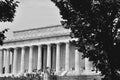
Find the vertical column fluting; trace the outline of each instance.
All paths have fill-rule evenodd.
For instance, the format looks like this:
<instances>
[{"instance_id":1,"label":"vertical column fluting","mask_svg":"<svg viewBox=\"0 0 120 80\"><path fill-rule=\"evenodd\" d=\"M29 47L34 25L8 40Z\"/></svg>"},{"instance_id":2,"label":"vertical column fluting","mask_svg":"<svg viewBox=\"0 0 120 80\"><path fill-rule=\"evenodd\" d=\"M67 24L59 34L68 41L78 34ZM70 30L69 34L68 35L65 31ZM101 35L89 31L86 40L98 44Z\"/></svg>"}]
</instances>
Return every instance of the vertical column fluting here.
<instances>
[{"instance_id":1,"label":"vertical column fluting","mask_svg":"<svg viewBox=\"0 0 120 80\"><path fill-rule=\"evenodd\" d=\"M56 46L54 44L52 47L53 52L52 50L52 69L55 70L56 68Z\"/></svg>"},{"instance_id":2,"label":"vertical column fluting","mask_svg":"<svg viewBox=\"0 0 120 80\"><path fill-rule=\"evenodd\" d=\"M57 43L56 46L56 72L59 72L60 70L60 43Z\"/></svg>"},{"instance_id":3,"label":"vertical column fluting","mask_svg":"<svg viewBox=\"0 0 120 80\"><path fill-rule=\"evenodd\" d=\"M28 72L31 73L32 71L32 67L33 55L33 46L30 46L29 49L29 67Z\"/></svg>"},{"instance_id":4,"label":"vertical column fluting","mask_svg":"<svg viewBox=\"0 0 120 80\"><path fill-rule=\"evenodd\" d=\"M9 72L9 68L10 56L9 49L7 49L6 54L6 61L5 70L5 74L8 74Z\"/></svg>"},{"instance_id":5,"label":"vertical column fluting","mask_svg":"<svg viewBox=\"0 0 120 80\"><path fill-rule=\"evenodd\" d=\"M75 53L75 71L78 72L80 71L80 57L79 52L76 48Z\"/></svg>"},{"instance_id":6,"label":"vertical column fluting","mask_svg":"<svg viewBox=\"0 0 120 80\"><path fill-rule=\"evenodd\" d=\"M66 49L65 52L66 50L65 55L65 70L69 70L69 42L67 42L66 45Z\"/></svg>"},{"instance_id":7,"label":"vertical column fluting","mask_svg":"<svg viewBox=\"0 0 120 80\"><path fill-rule=\"evenodd\" d=\"M51 44L48 44L47 47L47 67L51 68Z\"/></svg>"},{"instance_id":8,"label":"vertical column fluting","mask_svg":"<svg viewBox=\"0 0 120 80\"><path fill-rule=\"evenodd\" d=\"M24 65L25 61L24 63L25 57L25 47L22 47L21 50L21 69L20 69L22 74L23 72L24 74Z\"/></svg>"},{"instance_id":9,"label":"vertical column fluting","mask_svg":"<svg viewBox=\"0 0 120 80\"><path fill-rule=\"evenodd\" d=\"M7 57L6 58L7 54L7 53L5 49L3 49L4 58L3 61L4 73L5 74L6 60L8 59L6 59Z\"/></svg>"},{"instance_id":10,"label":"vertical column fluting","mask_svg":"<svg viewBox=\"0 0 120 80\"><path fill-rule=\"evenodd\" d=\"M43 69L45 69L47 65L47 47L43 46Z\"/></svg>"},{"instance_id":11,"label":"vertical column fluting","mask_svg":"<svg viewBox=\"0 0 120 80\"><path fill-rule=\"evenodd\" d=\"M13 68L12 70L13 64L13 55L12 51L9 51L9 73L12 73Z\"/></svg>"},{"instance_id":12,"label":"vertical column fluting","mask_svg":"<svg viewBox=\"0 0 120 80\"><path fill-rule=\"evenodd\" d=\"M14 53L13 58L13 74L16 74L17 70L17 48L14 48L14 51L13 55Z\"/></svg>"},{"instance_id":13,"label":"vertical column fluting","mask_svg":"<svg viewBox=\"0 0 120 80\"><path fill-rule=\"evenodd\" d=\"M0 74L2 74L3 70L3 53L1 49L0 51Z\"/></svg>"},{"instance_id":14,"label":"vertical column fluting","mask_svg":"<svg viewBox=\"0 0 120 80\"><path fill-rule=\"evenodd\" d=\"M42 45L39 45L38 48L38 57L37 66L37 70L40 70L42 67Z\"/></svg>"}]
</instances>

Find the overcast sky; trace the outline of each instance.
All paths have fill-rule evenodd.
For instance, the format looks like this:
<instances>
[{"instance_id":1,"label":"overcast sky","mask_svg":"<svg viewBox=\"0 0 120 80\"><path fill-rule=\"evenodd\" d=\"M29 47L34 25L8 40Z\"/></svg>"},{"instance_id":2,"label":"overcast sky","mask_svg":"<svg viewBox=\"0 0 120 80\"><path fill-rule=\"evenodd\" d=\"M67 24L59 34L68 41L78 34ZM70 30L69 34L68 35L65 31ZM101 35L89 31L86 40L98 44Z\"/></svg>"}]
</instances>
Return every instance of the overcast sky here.
<instances>
[{"instance_id":1,"label":"overcast sky","mask_svg":"<svg viewBox=\"0 0 120 80\"><path fill-rule=\"evenodd\" d=\"M12 34L12 31L19 30L28 29L32 28L43 27L47 26L56 25L60 24L60 19L61 21L58 8L49 0L19 0L20 2L18 9L17 7L17 12L13 22L11 23L0 23L0 30L4 29L5 28L10 28L9 32L6 35L10 38Z\"/></svg>"}]
</instances>

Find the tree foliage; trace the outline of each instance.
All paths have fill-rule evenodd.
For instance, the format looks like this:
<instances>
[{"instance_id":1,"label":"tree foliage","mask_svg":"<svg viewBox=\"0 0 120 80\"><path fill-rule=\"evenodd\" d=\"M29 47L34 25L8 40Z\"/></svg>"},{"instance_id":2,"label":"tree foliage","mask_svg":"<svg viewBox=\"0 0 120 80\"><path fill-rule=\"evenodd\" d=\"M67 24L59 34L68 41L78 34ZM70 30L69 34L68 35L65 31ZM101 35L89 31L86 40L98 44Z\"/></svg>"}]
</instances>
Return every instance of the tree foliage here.
<instances>
[{"instance_id":1,"label":"tree foliage","mask_svg":"<svg viewBox=\"0 0 120 80\"><path fill-rule=\"evenodd\" d=\"M120 31L120 0L50 0L55 3L55 5L59 8L60 12L60 16L61 15L63 20L61 22L64 27L71 30L71 37L77 39L76 41L73 41L76 46L80 52L83 52L83 57L85 57L89 58L90 61L93 61L93 65L97 68L97 70L101 71L101 73L104 77L104 80L119 80L120 78L120 35L119 37Z\"/></svg>"},{"instance_id":2,"label":"tree foliage","mask_svg":"<svg viewBox=\"0 0 120 80\"><path fill-rule=\"evenodd\" d=\"M20 2L13 0L0 0L0 22L12 22L14 18L16 10L17 6L18 8L18 3ZM4 31L3 29L0 33L0 45L4 44L3 43L4 38L5 40L5 35L4 34L7 30L6 28Z\"/></svg>"}]
</instances>

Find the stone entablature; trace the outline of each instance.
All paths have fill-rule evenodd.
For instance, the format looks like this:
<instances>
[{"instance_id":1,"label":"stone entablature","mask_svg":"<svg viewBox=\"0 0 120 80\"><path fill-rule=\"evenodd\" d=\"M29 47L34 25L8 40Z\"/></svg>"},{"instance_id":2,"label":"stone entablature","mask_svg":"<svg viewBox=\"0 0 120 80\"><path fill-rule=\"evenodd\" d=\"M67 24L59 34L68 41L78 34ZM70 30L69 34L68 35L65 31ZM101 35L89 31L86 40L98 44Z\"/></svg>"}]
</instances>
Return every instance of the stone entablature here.
<instances>
[{"instance_id":1,"label":"stone entablature","mask_svg":"<svg viewBox=\"0 0 120 80\"><path fill-rule=\"evenodd\" d=\"M69 41L71 39L70 36L70 31L67 29L63 28L63 26L59 25L55 25L57 26L51 26L39 28L37 28L25 30L14 31L13 34L14 38L12 39L7 39L4 41L4 45L0 47L0 48L15 47L23 46L24 44L24 46L31 45L41 44L52 43L60 42Z\"/></svg>"},{"instance_id":2,"label":"stone entablature","mask_svg":"<svg viewBox=\"0 0 120 80\"><path fill-rule=\"evenodd\" d=\"M55 44L53 43L64 42L69 42L70 40L70 36L66 35L68 36L60 36L54 37L44 38L40 39L42 38L31 39L25 40L20 40L16 41L18 40L14 41L5 42L3 46L0 47L1 48L7 48L12 47L10 48L14 47L25 46L29 45L33 45L46 44L52 43Z\"/></svg>"},{"instance_id":3,"label":"stone entablature","mask_svg":"<svg viewBox=\"0 0 120 80\"><path fill-rule=\"evenodd\" d=\"M51 26L39 28L25 30L15 31L13 32L14 38L15 39L7 40L5 41L13 41L16 40L14 41L18 40L23 40L30 39L34 38L32 39L38 38L42 38L55 36L68 35L70 34L70 31L67 29L63 28L63 26L59 25L55 25L57 26Z\"/></svg>"}]
</instances>

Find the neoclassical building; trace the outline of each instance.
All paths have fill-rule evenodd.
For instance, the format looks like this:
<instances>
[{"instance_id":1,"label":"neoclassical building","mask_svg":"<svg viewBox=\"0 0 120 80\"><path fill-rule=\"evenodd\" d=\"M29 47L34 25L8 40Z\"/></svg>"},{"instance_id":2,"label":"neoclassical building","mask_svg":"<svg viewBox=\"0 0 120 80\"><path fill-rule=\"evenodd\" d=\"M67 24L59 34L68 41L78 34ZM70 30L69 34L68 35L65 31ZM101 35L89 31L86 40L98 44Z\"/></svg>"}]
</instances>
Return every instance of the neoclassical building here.
<instances>
[{"instance_id":1,"label":"neoclassical building","mask_svg":"<svg viewBox=\"0 0 120 80\"><path fill-rule=\"evenodd\" d=\"M35 69L39 70L48 67L55 71L55 74L60 75L66 71L66 74L69 75L80 75L89 73L91 74L93 68L91 64L88 60L87 58L83 59L82 58L82 53L78 52L75 47L74 45L69 42L71 39L69 35L70 35L70 31L68 29L64 29L61 25L54 25L56 26L52 26L37 28L25 30L14 31L13 34L14 34L14 38L12 39L6 39L3 46L0 46L0 75L14 74L14 75L18 74L22 74L26 72L30 73Z\"/></svg>"}]
</instances>

